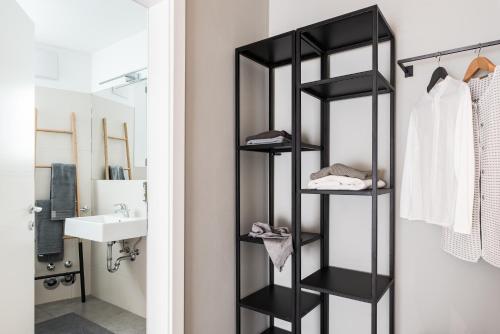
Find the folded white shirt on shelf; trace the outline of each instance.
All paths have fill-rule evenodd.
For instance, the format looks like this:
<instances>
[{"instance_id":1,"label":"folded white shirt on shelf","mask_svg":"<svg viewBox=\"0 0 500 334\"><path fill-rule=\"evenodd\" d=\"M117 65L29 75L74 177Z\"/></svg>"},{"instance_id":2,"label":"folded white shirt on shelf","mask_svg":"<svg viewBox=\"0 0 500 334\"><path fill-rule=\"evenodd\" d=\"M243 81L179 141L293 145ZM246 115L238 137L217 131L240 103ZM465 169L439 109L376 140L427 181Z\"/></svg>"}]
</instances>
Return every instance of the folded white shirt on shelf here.
<instances>
[{"instance_id":1,"label":"folded white shirt on shelf","mask_svg":"<svg viewBox=\"0 0 500 334\"><path fill-rule=\"evenodd\" d=\"M332 175L328 175L328 176L313 180L308 183L308 189L329 190L362 190L370 188L372 184L372 179L368 179L364 180L356 178L342 176ZM378 180L377 185L378 188L383 188L387 184L382 180Z\"/></svg>"}]
</instances>

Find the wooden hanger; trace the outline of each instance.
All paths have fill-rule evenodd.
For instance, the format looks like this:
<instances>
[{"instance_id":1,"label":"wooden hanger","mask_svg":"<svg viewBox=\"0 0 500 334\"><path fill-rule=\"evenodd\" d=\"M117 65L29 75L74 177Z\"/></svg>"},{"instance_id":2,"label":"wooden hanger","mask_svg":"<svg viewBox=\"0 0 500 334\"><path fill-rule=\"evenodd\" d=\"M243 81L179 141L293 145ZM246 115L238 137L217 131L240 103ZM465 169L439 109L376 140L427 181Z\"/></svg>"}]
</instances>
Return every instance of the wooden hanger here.
<instances>
[{"instance_id":1,"label":"wooden hanger","mask_svg":"<svg viewBox=\"0 0 500 334\"><path fill-rule=\"evenodd\" d=\"M482 70L486 71L490 73L494 72L496 65L487 58L482 56L479 56L480 52L480 50L479 49L478 57L475 58L469 65L464 76L463 81L466 82L470 81L470 80L478 71Z\"/></svg>"}]
</instances>

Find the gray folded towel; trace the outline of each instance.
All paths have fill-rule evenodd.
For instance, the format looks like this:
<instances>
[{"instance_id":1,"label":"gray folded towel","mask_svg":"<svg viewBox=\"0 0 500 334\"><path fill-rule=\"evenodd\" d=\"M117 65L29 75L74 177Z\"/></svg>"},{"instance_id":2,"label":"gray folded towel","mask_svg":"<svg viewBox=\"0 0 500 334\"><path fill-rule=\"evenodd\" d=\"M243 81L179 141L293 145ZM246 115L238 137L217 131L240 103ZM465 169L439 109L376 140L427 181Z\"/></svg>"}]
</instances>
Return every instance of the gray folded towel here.
<instances>
[{"instance_id":1,"label":"gray folded towel","mask_svg":"<svg viewBox=\"0 0 500 334\"><path fill-rule=\"evenodd\" d=\"M110 165L109 168L109 174L110 180L125 180L124 170L123 167L115 165Z\"/></svg>"},{"instance_id":2,"label":"gray folded towel","mask_svg":"<svg viewBox=\"0 0 500 334\"><path fill-rule=\"evenodd\" d=\"M51 185L50 194L51 192L51 220L59 220L76 216L75 215L76 205L76 166L73 164L67 164L56 163L52 164Z\"/></svg>"},{"instance_id":3,"label":"gray folded towel","mask_svg":"<svg viewBox=\"0 0 500 334\"><path fill-rule=\"evenodd\" d=\"M343 176L355 178L363 180L368 179L371 175L371 171L361 171L357 169L350 167L340 163L336 163L331 166L323 168L317 172L310 174L311 181L317 179L330 175Z\"/></svg>"},{"instance_id":4,"label":"gray folded towel","mask_svg":"<svg viewBox=\"0 0 500 334\"><path fill-rule=\"evenodd\" d=\"M249 234L250 237L260 238L262 239L269 256L275 267L281 272L284 265L287 259L293 252L292 238L286 227L273 227L268 224L257 222L253 224L251 232Z\"/></svg>"},{"instance_id":5,"label":"gray folded towel","mask_svg":"<svg viewBox=\"0 0 500 334\"><path fill-rule=\"evenodd\" d=\"M36 250L38 261L43 262L53 262L62 261L64 256L64 242L63 238L64 234L64 220L56 220L58 221L51 220L51 200L36 200L35 205L42 208L41 212L35 214L35 229L36 233L35 237L36 243Z\"/></svg>"},{"instance_id":6,"label":"gray folded towel","mask_svg":"<svg viewBox=\"0 0 500 334\"><path fill-rule=\"evenodd\" d=\"M289 133L285 131L270 130L272 131L268 131L260 133L256 135L249 136L246 138L246 142L254 140L270 139L279 137L283 137L286 140L291 141L292 136Z\"/></svg>"}]
</instances>

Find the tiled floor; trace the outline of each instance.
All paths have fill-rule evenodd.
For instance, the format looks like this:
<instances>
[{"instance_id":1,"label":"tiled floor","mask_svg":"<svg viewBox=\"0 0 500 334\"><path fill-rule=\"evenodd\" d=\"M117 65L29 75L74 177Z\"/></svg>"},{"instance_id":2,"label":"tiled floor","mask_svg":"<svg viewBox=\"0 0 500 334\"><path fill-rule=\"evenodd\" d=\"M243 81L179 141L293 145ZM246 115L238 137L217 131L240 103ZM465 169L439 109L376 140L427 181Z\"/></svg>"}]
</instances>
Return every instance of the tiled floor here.
<instances>
[{"instance_id":1,"label":"tiled floor","mask_svg":"<svg viewBox=\"0 0 500 334\"><path fill-rule=\"evenodd\" d=\"M146 319L113 305L91 296L88 296L86 303L81 303L80 299L78 298L43 304L35 306L35 323L42 322L69 313L75 313L103 327L116 334L146 334Z\"/></svg>"}]
</instances>

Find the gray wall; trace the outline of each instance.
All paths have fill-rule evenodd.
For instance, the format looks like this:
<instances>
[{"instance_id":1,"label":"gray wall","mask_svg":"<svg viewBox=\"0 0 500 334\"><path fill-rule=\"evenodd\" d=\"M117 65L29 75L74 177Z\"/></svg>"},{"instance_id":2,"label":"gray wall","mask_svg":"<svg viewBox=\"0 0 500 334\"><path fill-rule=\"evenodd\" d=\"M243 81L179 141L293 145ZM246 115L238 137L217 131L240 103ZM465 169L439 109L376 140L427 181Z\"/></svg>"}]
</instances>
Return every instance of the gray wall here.
<instances>
[{"instance_id":1,"label":"gray wall","mask_svg":"<svg viewBox=\"0 0 500 334\"><path fill-rule=\"evenodd\" d=\"M497 315L500 308L500 270L485 263L472 264L457 259L440 250L440 228L423 223L396 219L396 250L396 333L412 334L423 333L472 333L491 334L500 332L500 319ZM474 8L489 8L483 11L473 11L469 1L415 1L379 0L378 4L395 32L397 40L397 59L491 40L498 39L498 23L497 14L500 9L500 2L491 0L474 1ZM370 204L368 200L351 198L347 199L334 197L332 201L331 234L331 264L368 271L370 263ZM332 162L343 162L367 168L371 159L369 147L370 98L333 103L331 108L332 122ZM270 36L374 4L371 0L340 0L335 2L323 0L270 0ZM436 65L435 59L415 64L415 77L406 79L397 67L397 98L396 149L397 153L396 186L400 184L409 114L413 105L424 92L431 74ZM369 333L369 305L331 297L331 331L335 333ZM365 49L339 54L333 57L332 76L369 69L371 50ZM381 272L387 272L387 201L380 199L379 204L380 215L379 264ZM387 97L380 97L379 150L382 169L387 170ZM441 62L456 79L462 77L468 64L474 55L469 52L459 55L443 57ZM317 121L312 111L319 110L314 101L303 95L304 134L315 140L314 128ZM304 228L315 229L315 216L318 212L316 200L303 196ZM307 246L303 253L303 276L317 268L318 250ZM309 334L319 333L318 326L319 315L317 310L304 319L303 331ZM387 298L382 298L379 308L381 333L387 333ZM309 172L318 166L318 157L304 155L303 185ZM317 64L303 65L303 78L308 81L318 77ZM286 75L290 71L284 70L277 82L278 95L285 96ZM499 48L491 48L482 52L496 63L500 62ZM386 47L380 47L380 61L386 59ZM382 73L387 73L387 62L381 62ZM288 278L280 275L277 279L287 284ZM399 193L397 193L397 206L399 209ZM287 114L281 105L282 115ZM288 124L285 118L281 124Z\"/></svg>"},{"instance_id":2,"label":"gray wall","mask_svg":"<svg viewBox=\"0 0 500 334\"><path fill-rule=\"evenodd\" d=\"M209 334L234 333L234 299L234 137L234 48L267 37L267 16L268 4L266 0L249 1L241 0L187 0L187 7L186 162L186 207L185 316L186 334L204 333ZM242 70L247 85L242 87L245 110L242 121L243 135L266 129L265 70L243 61ZM252 221L266 219L266 203L264 194L266 173L264 155L260 155L253 159L247 154L242 161L244 178L242 182L246 192L242 200L248 202L242 213L242 226L248 228ZM246 261L242 273L250 278L242 288L244 294L253 291L264 284L266 272L252 267L266 260L262 247L242 248ZM249 333L261 332L265 325L264 319L250 312L244 312L243 318Z\"/></svg>"}]
</instances>

